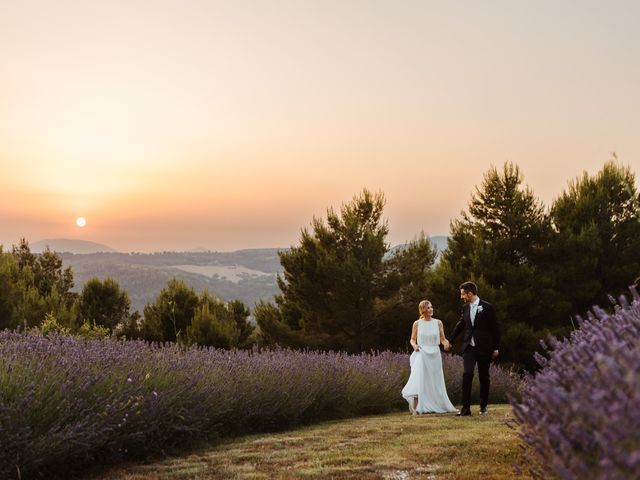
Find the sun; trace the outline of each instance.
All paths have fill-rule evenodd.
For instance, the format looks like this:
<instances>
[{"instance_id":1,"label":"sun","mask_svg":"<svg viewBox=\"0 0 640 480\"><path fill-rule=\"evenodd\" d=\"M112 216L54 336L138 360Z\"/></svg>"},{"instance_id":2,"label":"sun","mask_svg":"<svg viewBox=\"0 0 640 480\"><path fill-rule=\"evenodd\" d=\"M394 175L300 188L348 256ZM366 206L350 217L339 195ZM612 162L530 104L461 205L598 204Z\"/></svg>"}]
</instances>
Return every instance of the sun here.
<instances>
[{"instance_id":1,"label":"sun","mask_svg":"<svg viewBox=\"0 0 640 480\"><path fill-rule=\"evenodd\" d=\"M78 217L75 222L76 222L76 225L81 228L85 227L87 223L86 219L83 217Z\"/></svg>"}]
</instances>

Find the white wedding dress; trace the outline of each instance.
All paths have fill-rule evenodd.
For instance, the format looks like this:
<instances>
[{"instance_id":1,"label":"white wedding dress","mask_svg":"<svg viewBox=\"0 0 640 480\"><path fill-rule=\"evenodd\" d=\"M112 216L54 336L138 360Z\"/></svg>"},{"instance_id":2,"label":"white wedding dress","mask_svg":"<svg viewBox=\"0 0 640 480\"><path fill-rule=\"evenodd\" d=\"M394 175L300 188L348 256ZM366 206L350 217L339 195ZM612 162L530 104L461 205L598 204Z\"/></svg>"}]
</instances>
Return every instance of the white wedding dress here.
<instances>
[{"instance_id":1,"label":"white wedding dress","mask_svg":"<svg viewBox=\"0 0 640 480\"><path fill-rule=\"evenodd\" d=\"M441 352L439 348L440 336L438 323L437 319L426 320L418 319L417 340L419 350L412 353L410 359L411 370L409 379L402 391L402 395L409 403L410 409L413 413L414 400L417 396L417 405L415 409L418 413L441 413L457 411L447 395L443 372Z\"/></svg>"}]
</instances>

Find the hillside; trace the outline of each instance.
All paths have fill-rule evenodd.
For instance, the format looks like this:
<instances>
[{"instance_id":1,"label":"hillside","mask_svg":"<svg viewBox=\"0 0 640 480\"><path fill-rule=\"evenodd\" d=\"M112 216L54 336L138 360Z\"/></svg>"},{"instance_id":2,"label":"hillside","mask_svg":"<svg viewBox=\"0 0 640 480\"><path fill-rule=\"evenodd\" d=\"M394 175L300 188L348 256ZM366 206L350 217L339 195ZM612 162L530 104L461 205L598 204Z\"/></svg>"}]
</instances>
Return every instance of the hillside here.
<instances>
[{"instance_id":1,"label":"hillside","mask_svg":"<svg viewBox=\"0 0 640 480\"><path fill-rule=\"evenodd\" d=\"M62 239L46 239L34 243L30 245L31 251L35 253L42 253L47 247L56 252L67 252L81 254L85 254L99 252L115 252L116 250L108 246L98 243L84 240Z\"/></svg>"},{"instance_id":2,"label":"hillside","mask_svg":"<svg viewBox=\"0 0 640 480\"><path fill-rule=\"evenodd\" d=\"M206 288L212 293L226 300L238 299L251 308L260 300L270 301L279 291L275 276L283 271L279 261L278 253L279 249L272 248L248 249L229 252L196 251L182 252L132 253L109 252L87 253L61 253L64 264L72 268L75 281L74 291L80 291L87 280L96 277L102 279L109 277L117 281L129 294L132 304L132 309L141 311L146 304L152 302L170 279L176 278L184 281L198 292ZM439 251L446 247L446 237L431 237ZM402 249L402 245L391 248L390 255Z\"/></svg>"},{"instance_id":3,"label":"hillside","mask_svg":"<svg viewBox=\"0 0 640 480\"><path fill-rule=\"evenodd\" d=\"M147 254L137 253L102 253L82 254L62 253L63 263L73 269L75 284L74 291L80 291L87 280L96 277L103 279L107 277L115 279L129 294L132 302L132 309L142 311L144 305L153 301L160 291L172 277L185 281L198 292L206 288L212 293L226 300L239 299L251 308L259 300L269 300L277 293L276 274L282 271L276 249L252 249L233 252L167 252Z\"/></svg>"}]
</instances>

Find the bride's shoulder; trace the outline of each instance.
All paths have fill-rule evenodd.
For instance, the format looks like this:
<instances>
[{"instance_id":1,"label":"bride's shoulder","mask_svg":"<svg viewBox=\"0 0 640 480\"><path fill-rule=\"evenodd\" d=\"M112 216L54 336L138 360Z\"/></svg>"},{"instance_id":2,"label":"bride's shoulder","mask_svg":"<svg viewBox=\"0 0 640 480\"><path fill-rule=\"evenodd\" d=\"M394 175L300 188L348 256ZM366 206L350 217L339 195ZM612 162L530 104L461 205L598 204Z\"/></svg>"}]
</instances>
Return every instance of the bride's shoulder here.
<instances>
[{"instance_id":1,"label":"bride's shoulder","mask_svg":"<svg viewBox=\"0 0 640 480\"><path fill-rule=\"evenodd\" d=\"M438 324L438 325L442 326L443 324L443 323L440 319L434 318L434 320L436 320Z\"/></svg>"}]
</instances>

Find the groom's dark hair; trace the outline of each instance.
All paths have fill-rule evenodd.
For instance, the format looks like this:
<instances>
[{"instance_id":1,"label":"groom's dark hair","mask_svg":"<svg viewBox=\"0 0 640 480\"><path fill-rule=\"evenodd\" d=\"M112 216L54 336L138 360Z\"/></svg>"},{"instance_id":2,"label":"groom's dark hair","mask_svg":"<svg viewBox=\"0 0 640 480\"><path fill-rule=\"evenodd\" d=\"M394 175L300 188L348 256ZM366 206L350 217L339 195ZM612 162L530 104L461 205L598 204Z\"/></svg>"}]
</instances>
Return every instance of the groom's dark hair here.
<instances>
[{"instance_id":1,"label":"groom's dark hair","mask_svg":"<svg viewBox=\"0 0 640 480\"><path fill-rule=\"evenodd\" d=\"M477 295L478 289L476 284L472 282L468 281L463 283L459 286L459 289L464 290L464 291L474 293L472 294Z\"/></svg>"}]
</instances>

